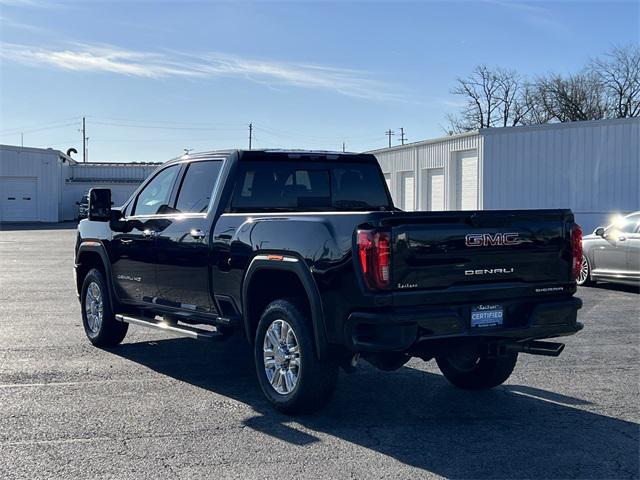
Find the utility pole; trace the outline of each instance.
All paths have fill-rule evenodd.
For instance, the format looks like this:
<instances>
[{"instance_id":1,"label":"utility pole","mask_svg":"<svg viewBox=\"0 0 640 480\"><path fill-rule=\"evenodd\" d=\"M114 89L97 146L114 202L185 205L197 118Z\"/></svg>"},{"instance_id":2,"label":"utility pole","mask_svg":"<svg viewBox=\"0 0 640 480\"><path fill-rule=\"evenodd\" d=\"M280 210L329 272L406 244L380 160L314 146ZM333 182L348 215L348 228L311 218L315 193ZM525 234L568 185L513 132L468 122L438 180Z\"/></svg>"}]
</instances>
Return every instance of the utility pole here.
<instances>
[{"instance_id":1,"label":"utility pole","mask_svg":"<svg viewBox=\"0 0 640 480\"><path fill-rule=\"evenodd\" d=\"M251 122L249 125L249 138L248 136L249 144L249 150L253 149L252 148L252 138L253 126Z\"/></svg>"},{"instance_id":2,"label":"utility pole","mask_svg":"<svg viewBox=\"0 0 640 480\"><path fill-rule=\"evenodd\" d=\"M388 145L390 149L391 147L391 137L396 134L390 129L385 132L385 135L389 136L388 137Z\"/></svg>"},{"instance_id":3,"label":"utility pole","mask_svg":"<svg viewBox=\"0 0 640 480\"><path fill-rule=\"evenodd\" d=\"M25 133L21 132L21 147L24 147L24 134Z\"/></svg>"},{"instance_id":4,"label":"utility pole","mask_svg":"<svg viewBox=\"0 0 640 480\"><path fill-rule=\"evenodd\" d=\"M87 159L87 151L86 140L87 142L86 133L86 119L83 115L82 122L82 134L83 140L82 138L83 146L83 163L86 163Z\"/></svg>"},{"instance_id":5,"label":"utility pole","mask_svg":"<svg viewBox=\"0 0 640 480\"><path fill-rule=\"evenodd\" d=\"M403 127L400 127L401 137L400 139L401 145L405 145L405 141L408 140L405 136L404 130Z\"/></svg>"},{"instance_id":6,"label":"utility pole","mask_svg":"<svg viewBox=\"0 0 640 480\"><path fill-rule=\"evenodd\" d=\"M346 146L344 140L342 143L342 152L345 153L346 151Z\"/></svg>"}]
</instances>

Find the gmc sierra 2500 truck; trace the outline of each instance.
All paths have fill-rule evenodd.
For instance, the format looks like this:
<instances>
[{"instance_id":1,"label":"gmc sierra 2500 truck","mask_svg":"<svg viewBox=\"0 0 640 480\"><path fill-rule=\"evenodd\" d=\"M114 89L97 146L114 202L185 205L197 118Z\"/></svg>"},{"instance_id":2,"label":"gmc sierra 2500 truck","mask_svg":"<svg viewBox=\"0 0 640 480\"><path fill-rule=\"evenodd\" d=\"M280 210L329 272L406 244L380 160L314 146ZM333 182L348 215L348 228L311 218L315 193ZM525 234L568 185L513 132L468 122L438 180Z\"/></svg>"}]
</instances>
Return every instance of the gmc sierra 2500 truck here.
<instances>
[{"instance_id":1,"label":"gmc sierra 2500 truck","mask_svg":"<svg viewBox=\"0 0 640 480\"><path fill-rule=\"evenodd\" d=\"M582 301L574 297L582 257L581 231L569 210L404 212L394 206L375 156L364 154L265 150L261 151L225 151L186 155L163 164L141 185L121 208L112 208L109 189L93 189L90 194L88 218L78 224L75 270L85 332L94 346L112 346L124 340L129 323L153 327L204 340L223 340L238 329L253 344L257 376L264 395L276 408L293 414L323 407L335 389L339 369L352 370L360 357L383 370L398 370L412 357L435 359L444 376L458 388L483 390L503 383L513 371L519 353L559 356L564 344L539 340L574 334L582 328L576 317Z\"/></svg>"}]
</instances>

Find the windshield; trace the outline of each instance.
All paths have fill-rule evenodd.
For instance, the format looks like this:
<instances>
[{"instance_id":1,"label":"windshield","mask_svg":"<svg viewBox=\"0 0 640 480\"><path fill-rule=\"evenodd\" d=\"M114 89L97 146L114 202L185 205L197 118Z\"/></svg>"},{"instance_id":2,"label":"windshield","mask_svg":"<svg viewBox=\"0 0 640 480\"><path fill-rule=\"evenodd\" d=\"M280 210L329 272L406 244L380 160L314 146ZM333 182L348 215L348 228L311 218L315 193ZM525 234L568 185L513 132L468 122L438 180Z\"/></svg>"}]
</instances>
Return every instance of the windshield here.
<instances>
[{"instance_id":1,"label":"windshield","mask_svg":"<svg viewBox=\"0 0 640 480\"><path fill-rule=\"evenodd\" d=\"M340 163L287 161L269 162L249 162L240 163L240 171L231 206L233 211L241 212L277 210L281 211L344 210L364 211L369 210L388 210L392 208L379 167L372 163Z\"/></svg>"}]
</instances>

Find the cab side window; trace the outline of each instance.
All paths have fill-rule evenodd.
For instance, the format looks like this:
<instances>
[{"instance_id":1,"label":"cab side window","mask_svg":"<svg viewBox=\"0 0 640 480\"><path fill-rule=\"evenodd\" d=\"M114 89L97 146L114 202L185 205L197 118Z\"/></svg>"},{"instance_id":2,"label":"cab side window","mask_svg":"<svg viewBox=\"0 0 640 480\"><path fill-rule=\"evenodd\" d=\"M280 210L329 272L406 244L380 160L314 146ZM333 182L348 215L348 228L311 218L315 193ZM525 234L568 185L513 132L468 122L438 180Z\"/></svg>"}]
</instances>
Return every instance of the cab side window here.
<instances>
[{"instance_id":1,"label":"cab side window","mask_svg":"<svg viewBox=\"0 0 640 480\"><path fill-rule=\"evenodd\" d=\"M178 195L176 206L176 211L182 213L203 213L207 211L210 203L212 193L221 170L222 161L198 161L189 164L181 186Z\"/></svg>"},{"instance_id":2,"label":"cab side window","mask_svg":"<svg viewBox=\"0 0 640 480\"><path fill-rule=\"evenodd\" d=\"M180 165L173 165L159 172L144 188L137 196L134 208L132 212L132 216L151 215L159 214L162 210L167 208L170 200L173 187L180 169Z\"/></svg>"}]
</instances>

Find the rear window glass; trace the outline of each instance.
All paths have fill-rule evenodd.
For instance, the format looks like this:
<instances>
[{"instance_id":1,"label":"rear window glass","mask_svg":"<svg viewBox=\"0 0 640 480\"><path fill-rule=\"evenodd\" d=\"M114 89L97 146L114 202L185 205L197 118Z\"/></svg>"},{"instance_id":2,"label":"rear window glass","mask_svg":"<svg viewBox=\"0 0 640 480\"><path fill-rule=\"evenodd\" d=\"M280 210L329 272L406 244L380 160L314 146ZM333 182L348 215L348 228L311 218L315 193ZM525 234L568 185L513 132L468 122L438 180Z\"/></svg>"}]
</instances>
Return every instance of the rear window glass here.
<instances>
[{"instance_id":1,"label":"rear window glass","mask_svg":"<svg viewBox=\"0 0 640 480\"><path fill-rule=\"evenodd\" d=\"M202 213L206 212L209 206L214 187L220 173L222 161L200 161L189 164L178 195L176 206L177 211L183 213Z\"/></svg>"},{"instance_id":2,"label":"rear window glass","mask_svg":"<svg viewBox=\"0 0 640 480\"><path fill-rule=\"evenodd\" d=\"M233 211L247 211L276 210L293 211L326 209L331 210L348 210L389 209L389 203L383 179L377 166L370 164L338 164L285 161L275 162L241 162L238 179L231 206Z\"/></svg>"}]
</instances>

